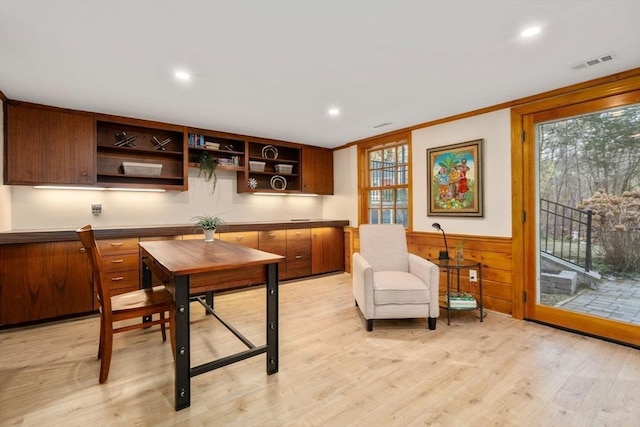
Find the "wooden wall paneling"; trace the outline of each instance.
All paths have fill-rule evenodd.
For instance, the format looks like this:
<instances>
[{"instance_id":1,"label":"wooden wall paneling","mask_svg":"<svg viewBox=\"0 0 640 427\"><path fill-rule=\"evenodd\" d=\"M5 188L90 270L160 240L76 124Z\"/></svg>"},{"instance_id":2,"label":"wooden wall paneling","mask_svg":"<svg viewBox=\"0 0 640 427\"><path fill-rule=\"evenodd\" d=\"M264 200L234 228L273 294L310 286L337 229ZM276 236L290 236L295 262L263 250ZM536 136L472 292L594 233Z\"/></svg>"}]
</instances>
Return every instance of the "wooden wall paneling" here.
<instances>
[{"instance_id":1,"label":"wooden wall paneling","mask_svg":"<svg viewBox=\"0 0 640 427\"><path fill-rule=\"evenodd\" d=\"M512 314L513 308L512 267L512 243L511 238L484 236L447 235L450 257L455 256L455 245L464 239L464 258L475 260L481 263L482 267L483 291L483 303L485 308L507 314ZM440 233L407 232L408 251L428 259L436 259L444 244ZM359 250L359 244L358 229L350 226L345 234L345 245L350 251L345 258L350 258L352 253ZM478 294L477 284L468 282L468 270L461 275L461 289L471 289L472 293ZM446 274L442 271L440 281L440 293L444 294L446 290Z\"/></svg>"}]
</instances>

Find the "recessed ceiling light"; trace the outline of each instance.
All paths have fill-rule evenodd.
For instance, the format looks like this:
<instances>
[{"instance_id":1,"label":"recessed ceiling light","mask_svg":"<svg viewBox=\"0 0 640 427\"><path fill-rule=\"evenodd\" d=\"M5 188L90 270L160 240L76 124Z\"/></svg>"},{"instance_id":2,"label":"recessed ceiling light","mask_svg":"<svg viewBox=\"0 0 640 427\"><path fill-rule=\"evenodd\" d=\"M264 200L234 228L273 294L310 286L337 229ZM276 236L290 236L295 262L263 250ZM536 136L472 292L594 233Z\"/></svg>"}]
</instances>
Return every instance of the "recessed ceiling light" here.
<instances>
[{"instance_id":1,"label":"recessed ceiling light","mask_svg":"<svg viewBox=\"0 0 640 427\"><path fill-rule=\"evenodd\" d=\"M331 108L328 110L328 114L332 116L338 116L340 114L340 110L337 108Z\"/></svg>"},{"instance_id":2,"label":"recessed ceiling light","mask_svg":"<svg viewBox=\"0 0 640 427\"><path fill-rule=\"evenodd\" d=\"M540 33L541 29L540 27L534 26L536 27L531 27L524 30L520 33L520 37L526 38L534 36Z\"/></svg>"},{"instance_id":3,"label":"recessed ceiling light","mask_svg":"<svg viewBox=\"0 0 640 427\"><path fill-rule=\"evenodd\" d=\"M181 70L177 71L174 74L177 79L184 81L190 80L191 77L189 73L185 71Z\"/></svg>"}]
</instances>

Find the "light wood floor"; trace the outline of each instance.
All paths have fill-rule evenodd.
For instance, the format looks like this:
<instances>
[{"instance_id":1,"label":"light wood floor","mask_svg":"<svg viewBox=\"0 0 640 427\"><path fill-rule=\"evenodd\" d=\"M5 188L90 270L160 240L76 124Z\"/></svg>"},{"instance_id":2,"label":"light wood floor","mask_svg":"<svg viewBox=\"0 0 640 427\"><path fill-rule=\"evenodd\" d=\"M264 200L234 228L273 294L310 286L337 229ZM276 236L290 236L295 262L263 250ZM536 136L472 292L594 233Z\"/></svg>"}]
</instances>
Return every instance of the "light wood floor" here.
<instances>
[{"instance_id":1,"label":"light wood floor","mask_svg":"<svg viewBox=\"0 0 640 427\"><path fill-rule=\"evenodd\" d=\"M193 378L191 407L176 413L173 409L173 364L169 342L163 343L158 329L127 332L116 336L111 371L107 384L98 385L98 317L93 317L41 326L0 332L0 425L51 426L181 426L601 426L640 426L640 352L634 349L510 318L490 311L483 324L466 314L456 316L449 327L441 317L436 331L429 331L425 320L377 321L369 334L351 296L350 275L343 274L280 285L280 372L267 377L263 355ZM217 309L256 344L264 343L264 287L220 296L216 300ZM219 357L244 347L196 304L192 305L192 362L201 363L212 353Z\"/></svg>"}]
</instances>

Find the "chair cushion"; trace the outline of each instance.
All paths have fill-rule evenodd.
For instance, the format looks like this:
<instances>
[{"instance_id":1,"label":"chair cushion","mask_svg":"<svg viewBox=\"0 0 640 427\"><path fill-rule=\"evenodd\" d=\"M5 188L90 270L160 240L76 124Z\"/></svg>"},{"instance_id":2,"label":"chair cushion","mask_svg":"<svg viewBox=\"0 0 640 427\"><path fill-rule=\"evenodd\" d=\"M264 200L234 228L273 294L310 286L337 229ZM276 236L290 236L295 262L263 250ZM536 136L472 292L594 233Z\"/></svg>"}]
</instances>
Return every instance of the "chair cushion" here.
<instances>
[{"instance_id":1,"label":"chair cushion","mask_svg":"<svg viewBox=\"0 0 640 427\"><path fill-rule=\"evenodd\" d=\"M359 228L360 247L360 251L364 258L368 261L375 271L409 271L408 262L408 253L406 237L406 231L403 225L399 224L361 224Z\"/></svg>"},{"instance_id":2,"label":"chair cushion","mask_svg":"<svg viewBox=\"0 0 640 427\"><path fill-rule=\"evenodd\" d=\"M393 271L386 271L384 272L373 272L373 278L374 300L374 305L399 304L429 304L429 290L426 284L419 278L407 272Z\"/></svg>"}]
</instances>

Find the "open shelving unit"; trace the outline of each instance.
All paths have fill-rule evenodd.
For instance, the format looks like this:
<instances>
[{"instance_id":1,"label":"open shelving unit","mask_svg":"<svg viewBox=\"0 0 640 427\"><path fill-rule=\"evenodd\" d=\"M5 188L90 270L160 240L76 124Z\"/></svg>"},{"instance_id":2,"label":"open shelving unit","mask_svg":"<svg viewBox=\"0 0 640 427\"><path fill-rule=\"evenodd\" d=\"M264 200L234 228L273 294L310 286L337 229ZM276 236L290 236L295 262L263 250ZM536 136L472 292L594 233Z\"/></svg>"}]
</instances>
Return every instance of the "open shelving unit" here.
<instances>
[{"instance_id":1,"label":"open shelving unit","mask_svg":"<svg viewBox=\"0 0 640 427\"><path fill-rule=\"evenodd\" d=\"M251 167L246 167L244 172L238 172L237 187L237 193L253 192L293 193L301 192L300 167L300 148L292 145L280 144L270 144L266 142L247 142L247 164L253 161L258 162L264 162L264 171L251 170ZM291 173L283 173L276 171L276 165L291 165ZM277 185L272 185L274 177L277 177ZM285 182L286 187L282 188Z\"/></svg>"},{"instance_id":2,"label":"open shelving unit","mask_svg":"<svg viewBox=\"0 0 640 427\"><path fill-rule=\"evenodd\" d=\"M119 187L148 187L173 190L186 190L185 169L185 133L176 129L147 127L131 124L98 120L96 124L97 140L97 184L103 186L115 185ZM156 175L142 171L138 173L125 173L124 162L153 165L161 165L160 174Z\"/></svg>"}]
</instances>

